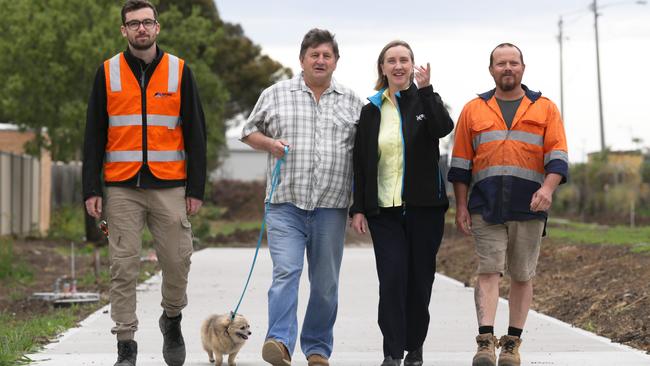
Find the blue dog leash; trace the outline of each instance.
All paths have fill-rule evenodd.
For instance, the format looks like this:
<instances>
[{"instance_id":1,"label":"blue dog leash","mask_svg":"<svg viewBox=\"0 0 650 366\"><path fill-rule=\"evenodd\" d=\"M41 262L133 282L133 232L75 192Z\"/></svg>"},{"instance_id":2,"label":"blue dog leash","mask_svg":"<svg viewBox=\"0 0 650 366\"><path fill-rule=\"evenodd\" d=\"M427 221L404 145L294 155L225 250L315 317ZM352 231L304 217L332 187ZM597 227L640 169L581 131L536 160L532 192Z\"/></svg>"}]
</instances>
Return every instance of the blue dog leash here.
<instances>
[{"instance_id":1,"label":"blue dog leash","mask_svg":"<svg viewBox=\"0 0 650 366\"><path fill-rule=\"evenodd\" d=\"M232 321L234 319L240 306L250 281L264 234L266 216L273 194L279 182L280 170L282 163L285 162L285 158L289 151L288 146L284 146L284 156L277 161L272 174L271 183L271 187L268 200L265 205L265 208L257 245L251 267L244 288L234 311L231 311L230 316Z\"/></svg>"}]
</instances>

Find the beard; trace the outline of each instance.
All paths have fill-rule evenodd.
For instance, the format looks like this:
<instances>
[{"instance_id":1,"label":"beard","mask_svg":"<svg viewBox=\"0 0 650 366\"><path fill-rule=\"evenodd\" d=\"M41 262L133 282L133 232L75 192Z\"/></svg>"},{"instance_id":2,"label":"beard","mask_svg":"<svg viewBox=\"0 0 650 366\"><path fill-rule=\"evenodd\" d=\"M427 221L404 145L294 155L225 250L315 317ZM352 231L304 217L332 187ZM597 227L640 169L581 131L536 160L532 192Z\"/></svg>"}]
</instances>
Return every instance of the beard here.
<instances>
[{"instance_id":1,"label":"beard","mask_svg":"<svg viewBox=\"0 0 650 366\"><path fill-rule=\"evenodd\" d=\"M516 79L513 75L506 75L499 80L497 84L499 88L500 89L506 92L514 90L518 85L519 84ZM504 80L506 76L508 76L512 78L513 79L506 80L508 81Z\"/></svg>"},{"instance_id":2,"label":"beard","mask_svg":"<svg viewBox=\"0 0 650 366\"><path fill-rule=\"evenodd\" d=\"M133 39L129 38L128 41L129 44L133 49L141 51L146 50L152 47L156 41L156 37L154 36L155 37L151 37L145 41L141 42L140 42L134 37Z\"/></svg>"}]
</instances>

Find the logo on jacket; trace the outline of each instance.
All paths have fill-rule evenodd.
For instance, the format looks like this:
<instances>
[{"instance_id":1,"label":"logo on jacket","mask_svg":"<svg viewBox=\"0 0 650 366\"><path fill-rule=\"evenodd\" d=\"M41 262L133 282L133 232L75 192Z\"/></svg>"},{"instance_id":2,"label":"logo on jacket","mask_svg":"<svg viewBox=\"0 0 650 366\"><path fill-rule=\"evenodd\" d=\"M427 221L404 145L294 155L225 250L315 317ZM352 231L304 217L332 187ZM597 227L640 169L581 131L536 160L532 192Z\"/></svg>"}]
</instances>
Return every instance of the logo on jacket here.
<instances>
[{"instance_id":1,"label":"logo on jacket","mask_svg":"<svg viewBox=\"0 0 650 366\"><path fill-rule=\"evenodd\" d=\"M426 116L424 114L420 114L416 116L416 120L419 121L426 119Z\"/></svg>"},{"instance_id":2,"label":"logo on jacket","mask_svg":"<svg viewBox=\"0 0 650 366\"><path fill-rule=\"evenodd\" d=\"M162 98L169 97L173 96L173 93L165 92L156 92L154 95L155 98Z\"/></svg>"}]
</instances>

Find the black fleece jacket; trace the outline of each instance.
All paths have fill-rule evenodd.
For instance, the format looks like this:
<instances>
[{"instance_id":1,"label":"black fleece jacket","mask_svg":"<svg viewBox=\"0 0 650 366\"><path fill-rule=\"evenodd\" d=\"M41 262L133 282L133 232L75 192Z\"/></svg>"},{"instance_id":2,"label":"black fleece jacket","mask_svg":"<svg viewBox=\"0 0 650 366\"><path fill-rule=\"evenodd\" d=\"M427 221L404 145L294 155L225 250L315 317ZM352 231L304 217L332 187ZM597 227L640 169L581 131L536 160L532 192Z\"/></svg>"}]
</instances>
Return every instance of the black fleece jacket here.
<instances>
[{"instance_id":1,"label":"black fleece jacket","mask_svg":"<svg viewBox=\"0 0 650 366\"><path fill-rule=\"evenodd\" d=\"M206 177L206 130L204 114L195 80L189 67L185 63L182 71L181 82L181 101L180 112L186 157L187 180L163 180L156 177L150 172L147 163L143 164L139 172L132 178L122 182L110 182L105 185L149 189L179 187L186 186L186 196L203 200ZM82 183L84 200L94 196L102 196L102 171L108 132L108 122L106 84L103 63L97 71L91 94L89 99L83 153ZM157 47L157 55L151 63L147 65L141 60L133 55L128 49L124 52L125 58L135 78L139 81L143 71L145 76L145 88L164 53L161 49ZM146 123L143 127L146 132Z\"/></svg>"},{"instance_id":2,"label":"black fleece jacket","mask_svg":"<svg viewBox=\"0 0 650 366\"><path fill-rule=\"evenodd\" d=\"M404 141L404 180L402 198L405 209L409 206L418 206L449 207L445 191L443 179L439 170L439 139L449 134L453 129L453 123L440 97L431 86L418 89L413 83L409 88L400 92L397 98L402 122L402 130ZM353 155L354 173L353 203L350 209L350 216L360 212L370 217L379 213L377 172L378 166L378 140L381 115L379 101L376 96L362 109L356 135Z\"/></svg>"}]
</instances>

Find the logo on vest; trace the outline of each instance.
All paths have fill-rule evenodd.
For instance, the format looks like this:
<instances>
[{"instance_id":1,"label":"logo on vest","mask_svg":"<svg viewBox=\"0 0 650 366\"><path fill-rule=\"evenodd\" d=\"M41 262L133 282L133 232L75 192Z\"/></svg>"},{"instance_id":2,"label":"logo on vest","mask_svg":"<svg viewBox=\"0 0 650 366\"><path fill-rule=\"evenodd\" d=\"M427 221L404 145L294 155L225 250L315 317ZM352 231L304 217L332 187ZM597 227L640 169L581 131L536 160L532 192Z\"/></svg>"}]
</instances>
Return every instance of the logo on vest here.
<instances>
[{"instance_id":1,"label":"logo on vest","mask_svg":"<svg viewBox=\"0 0 650 366\"><path fill-rule=\"evenodd\" d=\"M426 119L426 116L424 114L420 114L416 116L416 120L419 121Z\"/></svg>"},{"instance_id":2,"label":"logo on vest","mask_svg":"<svg viewBox=\"0 0 650 366\"><path fill-rule=\"evenodd\" d=\"M165 92L156 92L154 95L155 98L164 98L173 96L173 93Z\"/></svg>"}]
</instances>

